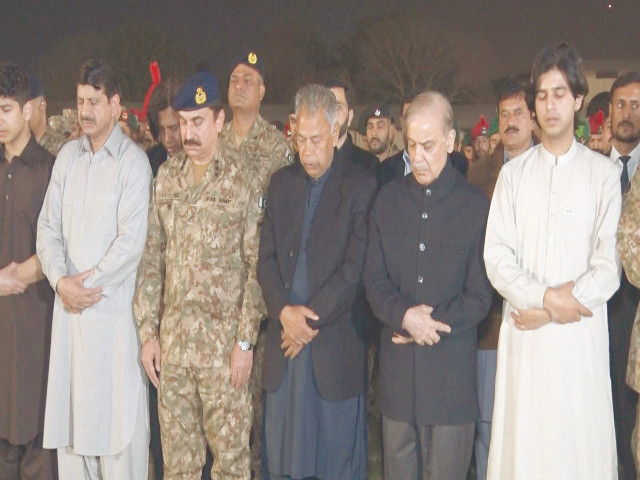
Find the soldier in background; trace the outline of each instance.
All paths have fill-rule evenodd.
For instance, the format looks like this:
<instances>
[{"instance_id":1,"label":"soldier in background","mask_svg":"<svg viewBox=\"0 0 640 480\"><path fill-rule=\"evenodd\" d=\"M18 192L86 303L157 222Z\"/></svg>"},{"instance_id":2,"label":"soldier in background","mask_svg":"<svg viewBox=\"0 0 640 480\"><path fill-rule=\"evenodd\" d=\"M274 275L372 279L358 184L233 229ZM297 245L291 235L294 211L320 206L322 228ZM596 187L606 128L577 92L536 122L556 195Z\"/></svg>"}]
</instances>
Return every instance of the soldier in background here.
<instances>
[{"instance_id":1,"label":"soldier in background","mask_svg":"<svg viewBox=\"0 0 640 480\"><path fill-rule=\"evenodd\" d=\"M376 103L363 116L366 132L367 145L370 152L377 156L380 162L382 162L391 156L401 151L394 145L395 133L395 125L391 114L389 105L385 103Z\"/></svg>"},{"instance_id":2,"label":"soldier in background","mask_svg":"<svg viewBox=\"0 0 640 480\"><path fill-rule=\"evenodd\" d=\"M47 125L47 102L44 93L42 83L39 78L35 76L29 77L30 91L29 99L31 106L32 114L29 121L30 127L38 143L48 150L52 155L56 156L63 145L68 141L66 137Z\"/></svg>"},{"instance_id":3,"label":"soldier in background","mask_svg":"<svg viewBox=\"0 0 640 480\"><path fill-rule=\"evenodd\" d=\"M610 123L605 118L603 110L598 110L595 114L589 116L588 120L590 128L590 135L588 143L588 147L592 150L605 155L608 155L611 150L612 142L612 138L610 128Z\"/></svg>"},{"instance_id":4,"label":"soldier in background","mask_svg":"<svg viewBox=\"0 0 640 480\"><path fill-rule=\"evenodd\" d=\"M241 479L251 478L249 442L253 411L248 383L253 363L253 351L264 309L260 288L256 279L259 226L263 213L260 203L262 191L260 179L234 151L227 150L219 137L224 121L217 80L210 72L200 72L188 79L178 92L171 107L179 113L184 150L160 166L151 200L146 248L138 273L138 287L134 307L142 344L142 362L153 384L159 387L159 413L163 447L165 479L200 479L205 461L205 440L215 456L210 478L217 480ZM159 320L163 287L165 308L160 327Z\"/></svg>"},{"instance_id":5,"label":"soldier in background","mask_svg":"<svg viewBox=\"0 0 640 480\"><path fill-rule=\"evenodd\" d=\"M479 120L471 130L470 136L471 144L473 148L473 159L468 161L471 164L489 153L490 148L489 133L489 125L484 116L482 114Z\"/></svg>"},{"instance_id":6,"label":"soldier in background","mask_svg":"<svg viewBox=\"0 0 640 480\"><path fill-rule=\"evenodd\" d=\"M241 160L246 173L258 179L261 190L260 205L264 209L266 196L271 174L282 167L293 162L293 158L283 134L260 115L259 110L266 91L264 83L264 66L262 58L254 51L246 51L237 56L232 66L229 79L228 100L233 116L232 120L223 127L220 137L220 142L224 148L235 153L235 157ZM264 348L263 335L259 335L256 349L250 387L253 397L254 415L252 435L251 461L255 479L261 479L261 463L260 458L262 431L262 387L261 382L262 360ZM262 331L267 322L263 321Z\"/></svg>"}]
</instances>

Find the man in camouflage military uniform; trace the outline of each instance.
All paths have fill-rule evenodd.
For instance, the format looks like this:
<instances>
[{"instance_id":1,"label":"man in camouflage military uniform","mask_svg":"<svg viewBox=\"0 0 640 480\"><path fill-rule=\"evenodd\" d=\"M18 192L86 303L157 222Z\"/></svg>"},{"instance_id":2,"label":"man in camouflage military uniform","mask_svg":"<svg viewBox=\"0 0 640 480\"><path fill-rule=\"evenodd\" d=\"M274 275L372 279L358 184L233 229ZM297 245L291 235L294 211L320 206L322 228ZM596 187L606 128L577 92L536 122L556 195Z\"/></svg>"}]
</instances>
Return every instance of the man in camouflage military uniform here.
<instances>
[{"instance_id":1,"label":"man in camouflage military uniform","mask_svg":"<svg viewBox=\"0 0 640 480\"><path fill-rule=\"evenodd\" d=\"M178 112L185 149L160 166L152 196L146 248L138 274L138 288L134 308L140 331L143 364L152 382L158 384L159 412L165 467L165 479L199 479L205 460L205 438L214 455L214 462L211 473L213 479L250 479L249 438L252 414L251 398L247 384L253 361L253 350L263 309L261 291L256 279L258 232L263 210L260 206L261 184L253 171L245 168L235 152L227 151L218 139L224 120L224 112L220 106L217 80L211 73L201 72L192 77L180 88L172 106ZM159 316L163 278L165 308L158 334Z\"/></svg>"},{"instance_id":2,"label":"man in camouflage military uniform","mask_svg":"<svg viewBox=\"0 0 640 480\"><path fill-rule=\"evenodd\" d=\"M261 190L261 205L264 209L266 194L272 173L293 161L285 136L259 114L260 105L265 93L263 59L254 51L248 51L239 55L233 65L229 80L228 101L233 114L232 120L223 127L220 140L227 150L236 152L243 161L246 171L259 179ZM255 480L261 479L261 465L260 458L263 414L261 377L264 347L263 336L260 334L255 352L254 365L250 381L250 388L253 397L254 417L251 438L251 464Z\"/></svg>"},{"instance_id":3,"label":"man in camouflage military uniform","mask_svg":"<svg viewBox=\"0 0 640 480\"><path fill-rule=\"evenodd\" d=\"M56 156L63 145L67 143L67 138L52 128L47 123L47 102L44 93L42 83L39 78L35 76L29 77L30 87L30 95L29 100L32 106L32 115L29 122L32 131L38 143L46 149L53 155Z\"/></svg>"},{"instance_id":4,"label":"man in camouflage military uniform","mask_svg":"<svg viewBox=\"0 0 640 480\"><path fill-rule=\"evenodd\" d=\"M621 259L624 269L623 274L633 286L640 289L640 175L633 175L629 191L624 197L623 205L617 232L617 241ZM626 384L636 392L640 392L640 307L636 314L632 329L626 374ZM640 403L637 403L636 410L635 426L631 438L631 448L636 471L640 471Z\"/></svg>"}]
</instances>

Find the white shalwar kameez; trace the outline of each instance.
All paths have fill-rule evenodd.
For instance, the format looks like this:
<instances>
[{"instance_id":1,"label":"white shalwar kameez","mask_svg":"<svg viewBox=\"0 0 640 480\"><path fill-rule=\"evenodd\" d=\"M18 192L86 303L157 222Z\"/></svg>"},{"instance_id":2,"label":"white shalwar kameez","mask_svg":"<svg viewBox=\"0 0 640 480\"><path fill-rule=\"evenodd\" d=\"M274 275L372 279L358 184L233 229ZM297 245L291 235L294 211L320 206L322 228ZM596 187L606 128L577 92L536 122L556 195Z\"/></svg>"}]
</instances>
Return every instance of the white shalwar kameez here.
<instances>
[{"instance_id":1,"label":"white shalwar kameez","mask_svg":"<svg viewBox=\"0 0 640 480\"><path fill-rule=\"evenodd\" d=\"M574 141L566 154L556 158L539 144L505 165L499 174L489 214L484 255L489 280L505 299L499 344L492 434L487 477L492 480L605 480L617 478L617 463L609 369L608 331L606 302L619 286L620 264L616 249L616 231L621 205L621 189L618 171L609 160ZM516 309L541 309L546 288L558 286L575 280L574 296L594 314L570 324L549 323L536 330L518 330L510 314Z\"/></svg>"},{"instance_id":2,"label":"white shalwar kameez","mask_svg":"<svg viewBox=\"0 0 640 480\"><path fill-rule=\"evenodd\" d=\"M114 463L128 463L132 465L102 465L102 478L146 478L148 459L148 419L146 379L140 360L140 345L132 308L137 266L144 250L151 177L151 170L146 155L116 125L103 147L92 154L89 138L85 136L64 146L57 158L38 223L37 251L44 272L54 290L60 278L92 269L92 273L84 282L85 288L102 287L102 299L77 315L64 308L60 296L56 295L53 316L50 362L43 438L44 448L58 448L61 478L80 478L74 472L96 468L80 464L79 460L95 463L96 457L111 457ZM83 459L60 458L69 454L87 457ZM136 451L122 453L130 444ZM95 478L88 472L85 478ZM123 474L123 470L136 472Z\"/></svg>"}]
</instances>

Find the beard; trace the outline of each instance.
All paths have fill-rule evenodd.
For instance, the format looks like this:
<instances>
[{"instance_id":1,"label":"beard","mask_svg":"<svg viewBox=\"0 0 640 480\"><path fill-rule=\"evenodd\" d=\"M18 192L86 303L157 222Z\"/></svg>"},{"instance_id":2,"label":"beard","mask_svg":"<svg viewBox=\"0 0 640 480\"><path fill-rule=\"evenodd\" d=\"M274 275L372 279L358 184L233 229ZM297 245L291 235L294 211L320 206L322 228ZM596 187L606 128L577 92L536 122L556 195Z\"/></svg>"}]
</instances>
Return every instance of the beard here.
<instances>
[{"instance_id":1,"label":"beard","mask_svg":"<svg viewBox=\"0 0 640 480\"><path fill-rule=\"evenodd\" d=\"M369 144L369 151L374 154L377 155L382 153L387 150L389 144L388 139L383 140L377 137L372 137L371 141ZM374 139L378 141L378 146L376 147L372 145Z\"/></svg>"},{"instance_id":2,"label":"beard","mask_svg":"<svg viewBox=\"0 0 640 480\"><path fill-rule=\"evenodd\" d=\"M640 129L636 129L634 125L630 121L624 120L617 125L616 129L612 133L613 138L619 141L627 143L632 143L638 141L640 138ZM620 127L624 125L630 126L630 130L628 133L624 133L620 132Z\"/></svg>"}]
</instances>

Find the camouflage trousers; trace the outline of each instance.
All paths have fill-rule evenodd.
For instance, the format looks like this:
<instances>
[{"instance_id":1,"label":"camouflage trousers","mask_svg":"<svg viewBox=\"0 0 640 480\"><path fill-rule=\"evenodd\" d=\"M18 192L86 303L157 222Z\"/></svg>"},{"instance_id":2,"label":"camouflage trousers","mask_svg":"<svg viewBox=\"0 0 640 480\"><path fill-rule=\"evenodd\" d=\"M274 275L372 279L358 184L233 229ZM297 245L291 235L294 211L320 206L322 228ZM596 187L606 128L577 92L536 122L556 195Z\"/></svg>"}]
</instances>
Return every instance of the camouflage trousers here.
<instances>
[{"instance_id":1,"label":"camouflage trousers","mask_svg":"<svg viewBox=\"0 0 640 480\"><path fill-rule=\"evenodd\" d=\"M247 385L239 391L230 386L229 366L202 368L184 368L163 362L158 393L158 401L165 480L199 480L206 457L206 440L215 460L210 474L213 480L232 479L250 480L250 463L249 440L252 418L251 396Z\"/></svg>"},{"instance_id":2,"label":"camouflage trousers","mask_svg":"<svg viewBox=\"0 0 640 480\"><path fill-rule=\"evenodd\" d=\"M639 401L636 408L636 418L635 425L633 429L631 441L631 449L634 456L634 461L637 472L640 472L640 401Z\"/></svg>"}]
</instances>

